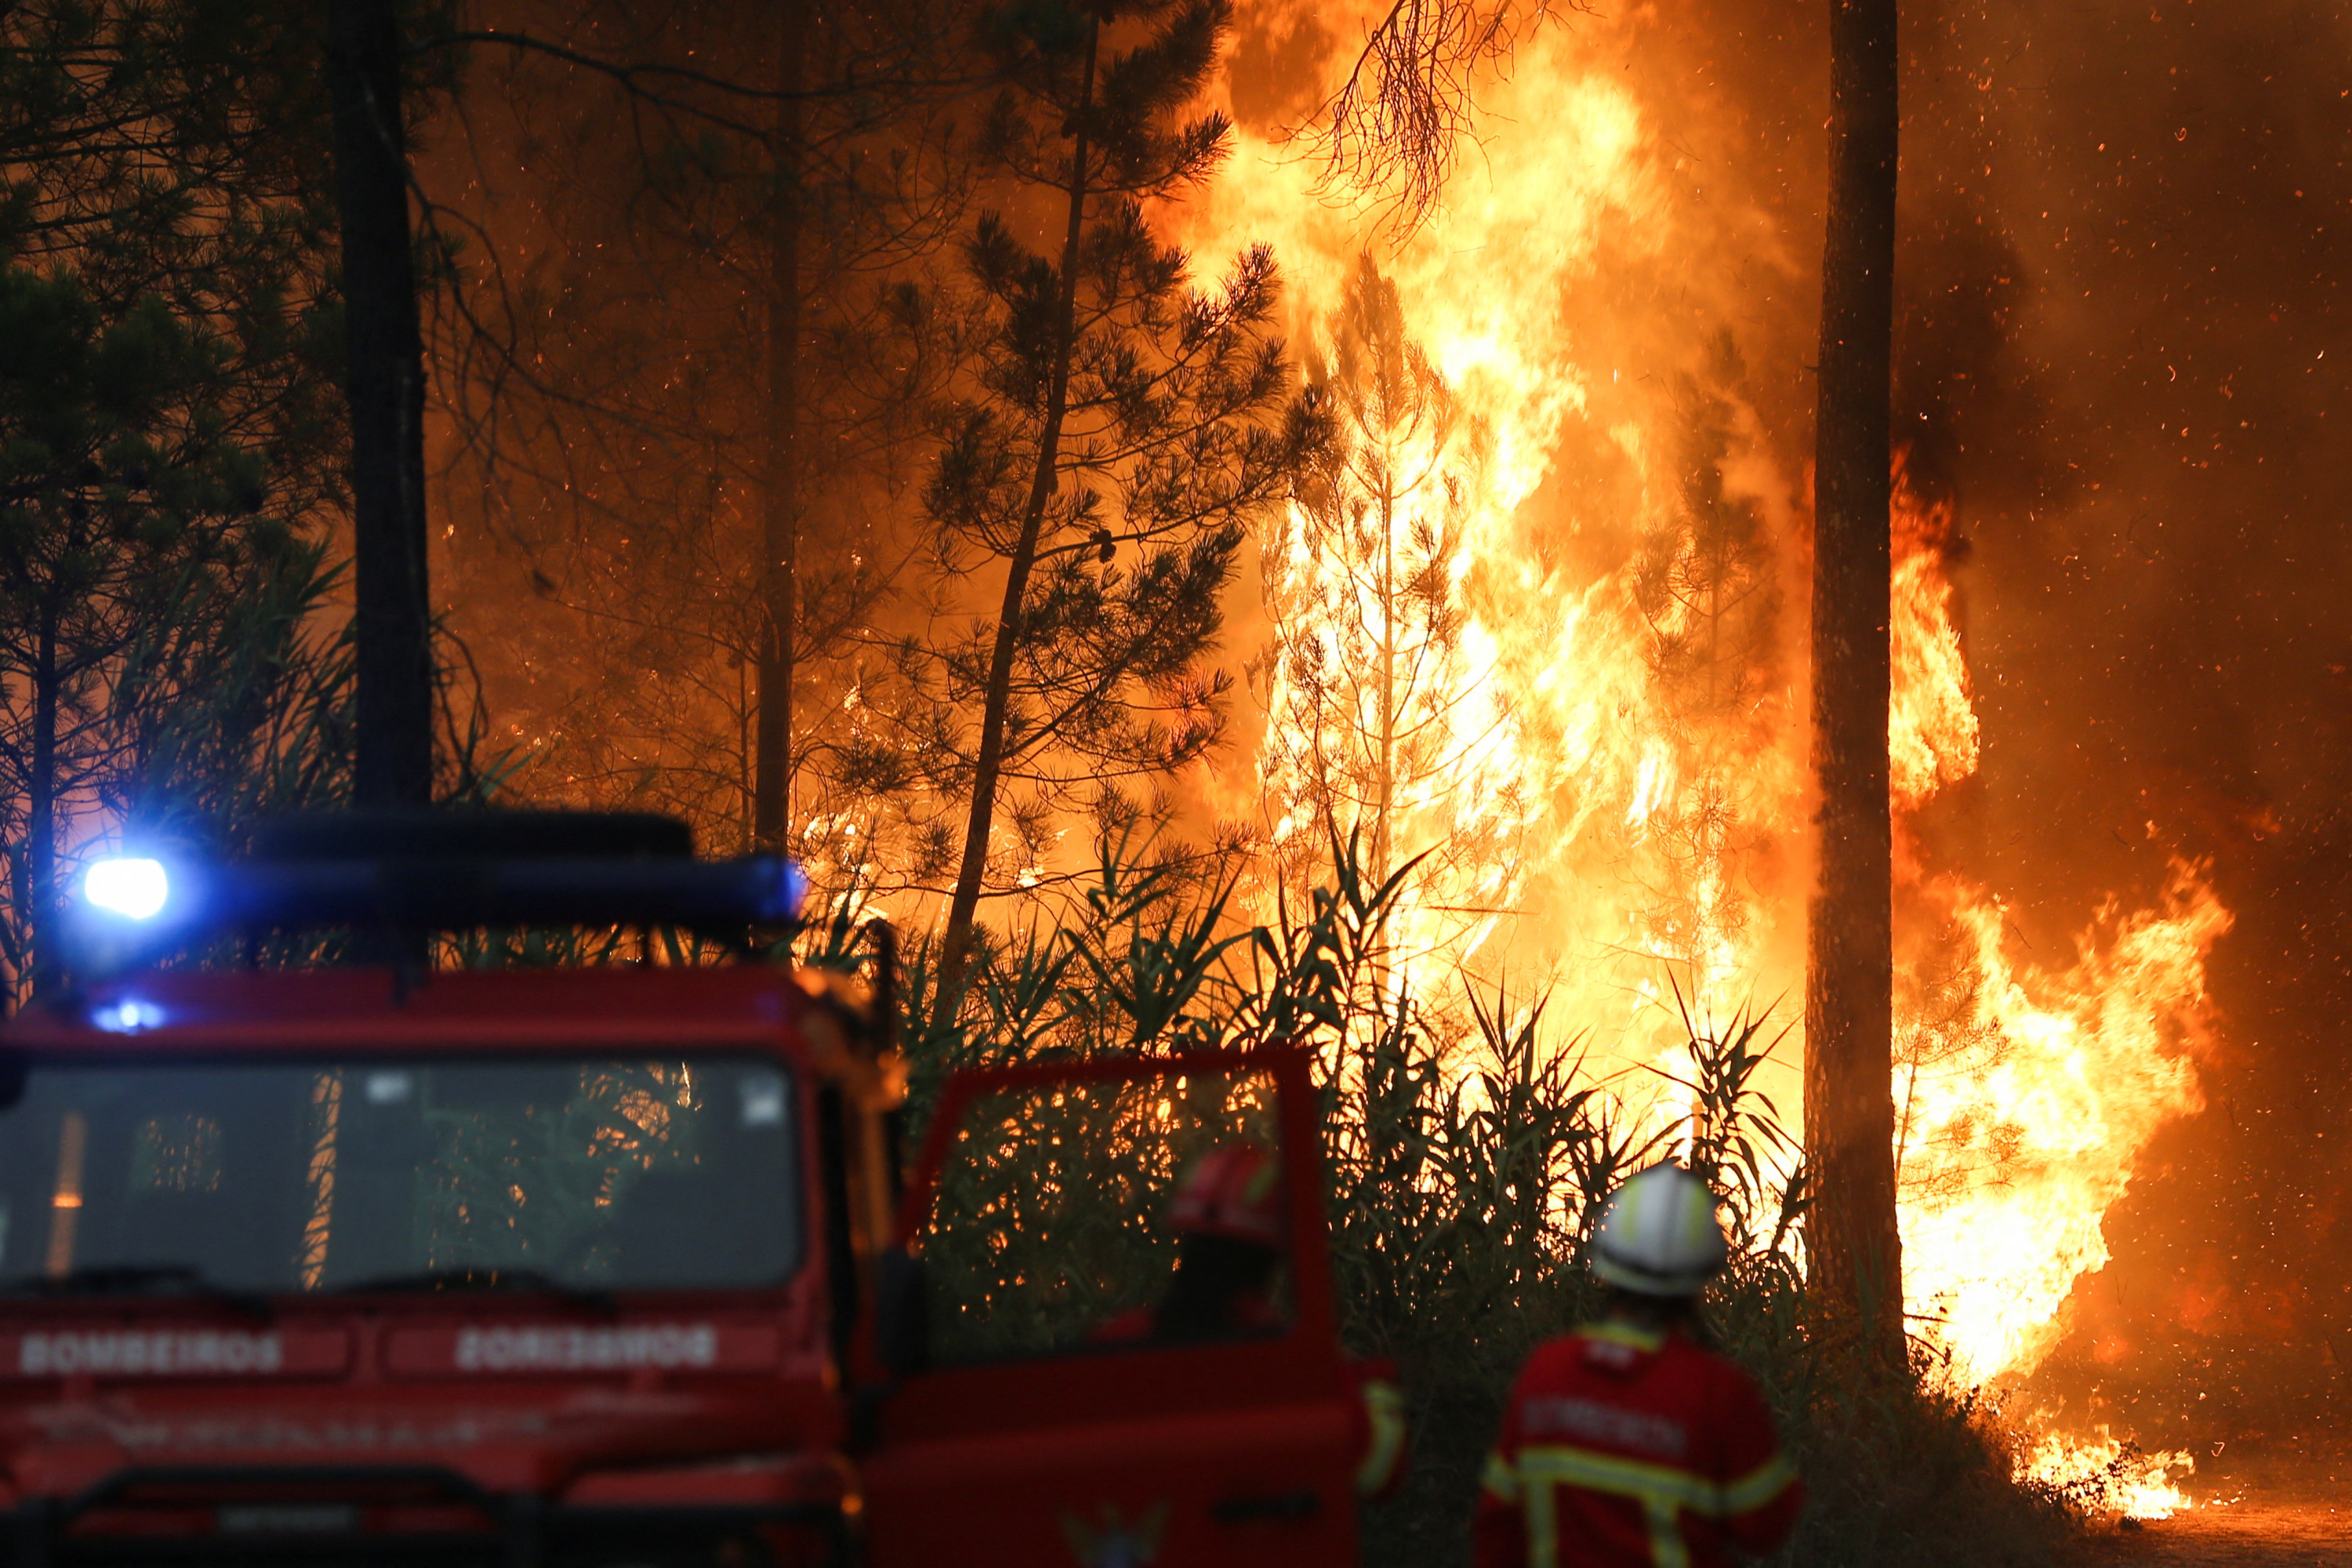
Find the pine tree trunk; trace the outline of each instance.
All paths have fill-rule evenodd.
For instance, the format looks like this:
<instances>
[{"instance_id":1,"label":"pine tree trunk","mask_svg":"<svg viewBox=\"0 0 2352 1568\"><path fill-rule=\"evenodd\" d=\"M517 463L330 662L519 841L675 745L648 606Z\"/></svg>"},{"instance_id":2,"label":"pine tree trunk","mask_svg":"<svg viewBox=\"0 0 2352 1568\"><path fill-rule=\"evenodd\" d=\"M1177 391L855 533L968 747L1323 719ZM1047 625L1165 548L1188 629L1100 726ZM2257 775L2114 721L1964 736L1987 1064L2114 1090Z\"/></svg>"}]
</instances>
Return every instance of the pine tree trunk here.
<instances>
[{"instance_id":1,"label":"pine tree trunk","mask_svg":"<svg viewBox=\"0 0 2352 1568\"><path fill-rule=\"evenodd\" d=\"M392 0L328 0L328 45L345 303L354 519L356 733L354 792L360 805L428 805L433 789L433 670L427 572L423 431L424 370L409 221L407 164L400 102L399 34Z\"/></svg>"},{"instance_id":2,"label":"pine tree trunk","mask_svg":"<svg viewBox=\"0 0 2352 1568\"><path fill-rule=\"evenodd\" d=\"M31 957L29 995L37 999L55 983L60 967L58 935L60 914L58 883L58 826L56 818L58 725L61 679L58 663L58 613L55 602L43 604L35 633L35 655L31 673L33 705L26 805L26 899L24 911Z\"/></svg>"},{"instance_id":3,"label":"pine tree trunk","mask_svg":"<svg viewBox=\"0 0 2352 1568\"><path fill-rule=\"evenodd\" d=\"M1393 556L1396 498L1392 486L1393 467L1384 455L1380 501L1382 538L1378 601L1382 620L1380 651L1381 705L1372 876L1375 887L1385 883L1389 876L1393 845L1391 818L1395 792L1395 752L1397 741L1396 635L1398 594L1394 581Z\"/></svg>"},{"instance_id":4,"label":"pine tree trunk","mask_svg":"<svg viewBox=\"0 0 2352 1568\"><path fill-rule=\"evenodd\" d=\"M790 825L799 490L798 455L802 208L800 190L802 110L796 97L785 96L777 104L772 155L775 188L771 216L766 333L767 425L762 530L761 612L763 640L759 665L753 772L753 837L763 847L781 848ZM807 0L781 0L778 10L779 90L789 96L802 88L807 37Z\"/></svg>"},{"instance_id":5,"label":"pine tree trunk","mask_svg":"<svg viewBox=\"0 0 2352 1568\"><path fill-rule=\"evenodd\" d=\"M1089 121L1100 25L1090 18L1078 109L1072 121L1075 130L1053 362L1032 482L1020 534L1008 561L1007 578L992 647L964 847L943 941L941 988L958 985L968 960L1005 752L1004 739L1013 667L1021 636L1027 583L1035 563L1045 512L1057 486L1059 443L1066 413L1071 364L1075 349L1076 278L1088 189Z\"/></svg>"},{"instance_id":6,"label":"pine tree trunk","mask_svg":"<svg viewBox=\"0 0 2352 1568\"><path fill-rule=\"evenodd\" d=\"M1816 1193L1807 1231L1814 1289L1832 1310L1852 1314L1869 1350L1887 1364L1900 1364L1903 1331L1891 1092L1891 825L1888 789L1890 371L1897 124L1896 0L1832 0L1832 112L1819 390L1812 616L1813 760L1818 782L1819 882L1810 910L1804 1135Z\"/></svg>"}]
</instances>

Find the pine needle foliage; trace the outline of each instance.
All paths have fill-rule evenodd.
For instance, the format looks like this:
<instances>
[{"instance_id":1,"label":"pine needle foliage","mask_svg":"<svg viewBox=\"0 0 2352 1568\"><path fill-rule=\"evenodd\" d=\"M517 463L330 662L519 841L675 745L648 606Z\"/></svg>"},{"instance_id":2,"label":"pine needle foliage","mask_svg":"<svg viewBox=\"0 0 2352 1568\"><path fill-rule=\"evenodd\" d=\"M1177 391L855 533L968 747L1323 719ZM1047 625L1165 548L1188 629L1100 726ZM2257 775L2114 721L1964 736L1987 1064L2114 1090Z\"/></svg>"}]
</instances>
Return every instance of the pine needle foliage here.
<instances>
[{"instance_id":1,"label":"pine needle foliage","mask_svg":"<svg viewBox=\"0 0 2352 1568\"><path fill-rule=\"evenodd\" d=\"M95 837L131 827L219 842L252 809L314 802L338 788L344 654L310 625L336 585L311 521L338 497L338 326L325 257L331 238L314 179L320 132L314 37L307 17L256 7L106 2L10 5L0 16L0 155L12 172L0 212L0 818L9 864L0 967L17 999L51 966L64 858Z\"/></svg>"},{"instance_id":2,"label":"pine needle foliage","mask_svg":"<svg viewBox=\"0 0 2352 1568\"><path fill-rule=\"evenodd\" d=\"M1031 0L992 11L985 31L1006 81L981 136L1014 203L981 216L961 247L964 283L982 321L963 389L940 411L938 453L922 510L940 574L1002 586L999 605L917 649L914 675L966 731L941 782L968 804L943 957L951 970L965 962L981 898L1039 876L1057 814L1076 809L1108 824L1136 818L1170 773L1202 755L1222 734L1228 678L1208 662L1223 626L1222 599L1248 525L1282 500L1321 426L1297 395L1275 324L1277 279L1270 249L1252 247L1214 283L1196 288L1190 257L1154 230L1146 205L1198 184L1221 163L1231 126L1220 112L1187 112L1210 80L1231 16L1224 0L1152 0L1109 9Z\"/></svg>"}]
</instances>

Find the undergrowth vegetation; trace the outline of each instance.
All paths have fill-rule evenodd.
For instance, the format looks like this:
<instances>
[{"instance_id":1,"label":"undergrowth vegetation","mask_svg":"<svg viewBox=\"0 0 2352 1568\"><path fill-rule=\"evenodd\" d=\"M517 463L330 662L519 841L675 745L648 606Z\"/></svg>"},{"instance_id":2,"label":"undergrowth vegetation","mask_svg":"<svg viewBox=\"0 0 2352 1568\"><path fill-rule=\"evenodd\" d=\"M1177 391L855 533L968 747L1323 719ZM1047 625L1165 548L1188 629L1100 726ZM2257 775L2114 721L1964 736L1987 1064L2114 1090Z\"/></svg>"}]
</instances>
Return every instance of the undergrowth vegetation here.
<instances>
[{"instance_id":1,"label":"undergrowth vegetation","mask_svg":"<svg viewBox=\"0 0 2352 1568\"><path fill-rule=\"evenodd\" d=\"M1988 1403L1946 1385L1924 1349L1906 1375L1872 1375L1810 1308L1801 1280L1806 1183L1795 1142L1755 1079L1775 1040L1767 1012L1749 1010L1717 1026L1689 1022L1691 1077L1665 1085L1687 1114L1672 1123L1593 1074L1582 1051L1544 1024L1543 999L1449 976L1450 994L1397 972L1385 932L1410 868L1375 883L1350 844L1334 843L1329 882L1265 926L1234 918L1234 891L1107 845L1097 871L1061 920L994 935L953 993L942 991L935 952L918 943L908 956L903 1003L917 1124L952 1070L1001 1062L1298 1043L1313 1051L1320 1084L1333 1258L1346 1338L1356 1352L1392 1361L1406 1389L1416 1436L1412 1475L1400 1497L1372 1506L1364 1539L1370 1564L1463 1563L1477 1471L1512 1375L1534 1343L1584 1319L1598 1300L1583 1255L1604 1198L1626 1174L1663 1158L1680 1159L1715 1185L1737 1237L1734 1259L1706 1303L1710 1333L1763 1381L1804 1469L1813 1501L1782 1562L1833 1568L2046 1563L2076 1524L2063 1499L2012 1480L2014 1438ZM847 915L811 935L837 960L847 953Z\"/></svg>"}]
</instances>

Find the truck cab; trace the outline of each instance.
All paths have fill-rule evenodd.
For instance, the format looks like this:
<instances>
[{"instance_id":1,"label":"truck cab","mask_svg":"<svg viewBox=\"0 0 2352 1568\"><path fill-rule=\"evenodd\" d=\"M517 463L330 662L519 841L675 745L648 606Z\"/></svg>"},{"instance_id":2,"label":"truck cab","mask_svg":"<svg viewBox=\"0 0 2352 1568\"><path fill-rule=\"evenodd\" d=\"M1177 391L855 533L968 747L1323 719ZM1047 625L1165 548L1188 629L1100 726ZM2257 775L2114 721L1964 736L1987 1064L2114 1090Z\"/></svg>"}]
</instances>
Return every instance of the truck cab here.
<instances>
[{"instance_id":1,"label":"truck cab","mask_svg":"<svg viewBox=\"0 0 2352 1568\"><path fill-rule=\"evenodd\" d=\"M1354 1560L1351 1485L1369 1448L1358 1378L1337 1350L1321 1248L1310 1087L1294 1053L998 1070L950 1082L908 1184L893 1134L906 1078L888 1039L887 956L868 980L761 962L666 963L656 942L595 966L466 970L421 966L417 931L555 920L744 933L788 921L781 865L582 852L579 833L472 825L457 852L438 827L346 826L332 849L180 875L212 903L205 931L332 924L392 962L287 970L191 962L193 914L174 965L98 964L0 1029L0 1556L6 1568L228 1558L577 1565L1336 1563ZM1288 1215L1265 1306L1230 1331L1155 1335L1150 1318L1183 1245L1162 1222L1188 1162L1244 1139L1267 1151Z\"/></svg>"}]
</instances>

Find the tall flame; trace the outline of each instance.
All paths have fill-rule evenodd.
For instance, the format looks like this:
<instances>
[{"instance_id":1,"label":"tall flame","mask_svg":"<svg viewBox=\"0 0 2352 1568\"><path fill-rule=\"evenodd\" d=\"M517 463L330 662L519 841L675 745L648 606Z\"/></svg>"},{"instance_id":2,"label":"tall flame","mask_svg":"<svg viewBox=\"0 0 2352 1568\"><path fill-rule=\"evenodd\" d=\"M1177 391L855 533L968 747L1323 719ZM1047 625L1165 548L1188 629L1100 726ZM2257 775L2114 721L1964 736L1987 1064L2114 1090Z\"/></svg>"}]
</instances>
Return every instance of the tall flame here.
<instances>
[{"instance_id":1,"label":"tall flame","mask_svg":"<svg viewBox=\"0 0 2352 1568\"><path fill-rule=\"evenodd\" d=\"M2100 1220L2129 1184L2138 1152L2164 1121L2203 1109L2191 1058L2211 1028L2203 957L2231 922L2196 866L2176 858L2158 907L2126 912L2113 899L2100 906L2065 969L2048 970L2011 955L2002 904L1960 874L1927 875L1916 851L1904 858L1897 1104L1906 1304L1969 1382L2031 1372L2063 1331L2062 1308L2076 1279L2108 1260ZM1891 785L1899 809L1914 810L1976 769L1978 731L1942 558L1954 521L1949 506L1923 507L1897 472L1892 645L1895 683L1890 715Z\"/></svg>"},{"instance_id":2,"label":"tall flame","mask_svg":"<svg viewBox=\"0 0 2352 1568\"><path fill-rule=\"evenodd\" d=\"M1895 471L1890 634L1891 686L1889 728L1890 791L1898 811L1914 811L1942 788L1973 774L1979 761L1978 722L1958 629L1951 617L1953 589L1942 568L1941 552L1951 540L1956 518L1949 500L1923 506L1909 489L1905 463L1898 459Z\"/></svg>"},{"instance_id":3,"label":"tall flame","mask_svg":"<svg viewBox=\"0 0 2352 1568\"><path fill-rule=\"evenodd\" d=\"M1734 229L1752 254L1760 237L1755 213L1695 199L1630 86L1574 31L1538 33L1489 100L1495 140L1444 210L1401 247L1374 248L1357 216L1319 198L1311 164L1279 142L1244 132L1228 175L1181 215L1204 258L1265 238L1281 258L1301 341L1328 363L1368 255L1402 305L1402 329L1477 439L1476 461L1456 464L1444 575L1452 626L1444 667L1417 696L1449 715L1443 764L1414 781L1391 859L1475 843L1475 860L1409 888L1407 947L1556 978L1554 1015L1596 1023L1629 1061L1646 1061L1681 1043L1674 985L1708 1017L1795 991L1801 963L1802 746L1780 607L1797 597L1796 488L1769 453L1727 333L1708 331L1695 355L1668 311L1622 305L1682 285L1689 249L1717 248ZM1262 689L1271 725L1256 781L1262 826L1274 846L1323 837L1301 770L1327 752L1300 714L1329 711L1300 694L1317 678L1298 655L1319 647L1329 662L1367 618L1349 560L1315 543L1314 520L1297 509L1264 540L1269 623ZM1703 463L1690 450L1694 426L1712 433Z\"/></svg>"}]
</instances>

